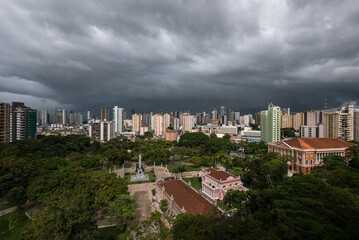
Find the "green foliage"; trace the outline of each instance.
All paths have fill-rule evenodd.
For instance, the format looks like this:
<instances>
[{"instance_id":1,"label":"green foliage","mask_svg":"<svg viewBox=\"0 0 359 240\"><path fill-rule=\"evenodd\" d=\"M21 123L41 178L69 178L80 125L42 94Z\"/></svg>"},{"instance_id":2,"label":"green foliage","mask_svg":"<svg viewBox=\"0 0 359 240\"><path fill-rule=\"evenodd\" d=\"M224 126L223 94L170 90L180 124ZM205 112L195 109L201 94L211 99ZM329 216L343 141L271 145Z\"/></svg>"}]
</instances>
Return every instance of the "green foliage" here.
<instances>
[{"instance_id":1,"label":"green foliage","mask_svg":"<svg viewBox=\"0 0 359 240\"><path fill-rule=\"evenodd\" d=\"M133 197L127 194L122 194L118 196L113 200L108 203L107 211L110 217L111 216L115 216L119 220L119 224L125 224L130 220L135 219L136 216L135 211L136 207L137 209L137 205Z\"/></svg>"},{"instance_id":2,"label":"green foliage","mask_svg":"<svg viewBox=\"0 0 359 240\"><path fill-rule=\"evenodd\" d=\"M348 156L350 160L349 163L350 167L354 168L359 169L359 145L355 145L357 146L353 146L349 148L349 152Z\"/></svg>"},{"instance_id":3,"label":"green foliage","mask_svg":"<svg viewBox=\"0 0 359 240\"><path fill-rule=\"evenodd\" d=\"M24 228L25 225L31 221L26 215L25 216L24 210L18 210L18 211L11 213L5 214L4 216L0 216L0 239L3 240L20 239L20 237L21 233ZM9 231L9 226L12 230L13 231ZM16 220L16 224L14 224L15 222Z\"/></svg>"},{"instance_id":4,"label":"green foliage","mask_svg":"<svg viewBox=\"0 0 359 240\"><path fill-rule=\"evenodd\" d=\"M137 239L160 239L162 240L167 239L171 239L171 235L170 231L163 222L161 218L162 216L160 212L156 211L152 212L150 217L141 223L136 232L136 235Z\"/></svg>"},{"instance_id":5,"label":"green foliage","mask_svg":"<svg viewBox=\"0 0 359 240\"><path fill-rule=\"evenodd\" d=\"M295 132L296 132L294 128L282 128L281 130L281 134L283 138L291 138L295 137Z\"/></svg>"},{"instance_id":6,"label":"green foliage","mask_svg":"<svg viewBox=\"0 0 359 240\"><path fill-rule=\"evenodd\" d=\"M153 132L149 131L147 131L144 133L144 137L148 139L151 138L153 138L153 134L154 136Z\"/></svg>"},{"instance_id":7,"label":"green foliage","mask_svg":"<svg viewBox=\"0 0 359 240\"><path fill-rule=\"evenodd\" d=\"M202 160L201 157L200 157L195 156L191 158L190 161L195 167L197 167L201 165L202 164Z\"/></svg>"},{"instance_id":8,"label":"green foliage","mask_svg":"<svg viewBox=\"0 0 359 240\"><path fill-rule=\"evenodd\" d=\"M171 164L169 165L168 166L168 171L172 173L179 173L191 171L200 171L201 169L201 168L188 165L176 164Z\"/></svg>"},{"instance_id":9,"label":"green foliage","mask_svg":"<svg viewBox=\"0 0 359 240\"><path fill-rule=\"evenodd\" d=\"M250 124L250 128L251 126L253 131L254 130L259 131L260 129L258 125L251 123Z\"/></svg>"},{"instance_id":10,"label":"green foliage","mask_svg":"<svg viewBox=\"0 0 359 240\"><path fill-rule=\"evenodd\" d=\"M203 133L200 132L192 133L187 132L181 136L179 142L179 146L189 147L200 146L205 145L209 138L208 136Z\"/></svg>"},{"instance_id":11,"label":"green foliage","mask_svg":"<svg viewBox=\"0 0 359 240\"><path fill-rule=\"evenodd\" d=\"M168 201L166 199L162 199L160 202L159 206L161 211L164 212L166 212L168 209Z\"/></svg>"},{"instance_id":12,"label":"green foliage","mask_svg":"<svg viewBox=\"0 0 359 240\"><path fill-rule=\"evenodd\" d=\"M34 221L29 225L26 228L22 235L22 239L96 239L98 235L98 232L95 220L94 202L94 198L89 195L86 191L82 190L83 191L65 191L57 195L52 195L47 203L47 207L34 216Z\"/></svg>"},{"instance_id":13,"label":"green foliage","mask_svg":"<svg viewBox=\"0 0 359 240\"><path fill-rule=\"evenodd\" d=\"M176 239L194 239L203 240L211 238L212 240L217 238L213 238L214 223L210 217L206 216L197 215L189 214L179 214L174 221L174 225L172 230L173 238ZM219 237L218 239L224 239Z\"/></svg>"},{"instance_id":14,"label":"green foliage","mask_svg":"<svg viewBox=\"0 0 359 240\"><path fill-rule=\"evenodd\" d=\"M201 177L192 177L190 178L183 178L183 180L187 182L191 182L191 186L195 188L196 189L200 190L202 187Z\"/></svg>"},{"instance_id":15,"label":"green foliage","mask_svg":"<svg viewBox=\"0 0 359 240\"><path fill-rule=\"evenodd\" d=\"M15 187L10 190L7 194L6 196L6 200L11 204L13 205L20 206L24 204L27 200L27 198L26 191L24 187L20 186L21 187Z\"/></svg>"}]
</instances>

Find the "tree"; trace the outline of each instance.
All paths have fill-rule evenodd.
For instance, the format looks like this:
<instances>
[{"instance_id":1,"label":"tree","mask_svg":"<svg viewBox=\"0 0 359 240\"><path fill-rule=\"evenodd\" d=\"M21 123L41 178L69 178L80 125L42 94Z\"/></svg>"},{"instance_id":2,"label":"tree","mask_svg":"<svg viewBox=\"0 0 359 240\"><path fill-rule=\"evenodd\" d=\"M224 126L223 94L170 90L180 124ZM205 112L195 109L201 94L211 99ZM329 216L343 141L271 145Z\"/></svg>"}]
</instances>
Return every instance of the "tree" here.
<instances>
[{"instance_id":1,"label":"tree","mask_svg":"<svg viewBox=\"0 0 359 240\"><path fill-rule=\"evenodd\" d=\"M161 218L162 216L160 212L156 211L152 212L150 217L141 223L136 233L136 237L139 239L171 239L171 235L170 230L166 227Z\"/></svg>"},{"instance_id":2,"label":"tree","mask_svg":"<svg viewBox=\"0 0 359 240\"><path fill-rule=\"evenodd\" d=\"M9 218L9 223L8 228L11 233L11 237L13 238L13 232L15 228L18 224L18 220L15 216L14 218L14 215L11 215Z\"/></svg>"},{"instance_id":3,"label":"tree","mask_svg":"<svg viewBox=\"0 0 359 240\"><path fill-rule=\"evenodd\" d=\"M120 225L124 226L120 228L125 229L125 225L126 227L128 221L136 218L135 210L137 207L137 205L133 197L128 194L122 194L118 196L113 200L108 203L107 211L109 216L115 216L119 221L119 225Z\"/></svg>"},{"instance_id":4,"label":"tree","mask_svg":"<svg viewBox=\"0 0 359 240\"><path fill-rule=\"evenodd\" d=\"M208 136L201 132L198 132L192 133L187 132L181 136L179 142L179 146L192 147L198 146L205 145L207 141L209 138Z\"/></svg>"},{"instance_id":5,"label":"tree","mask_svg":"<svg viewBox=\"0 0 359 240\"><path fill-rule=\"evenodd\" d=\"M26 192L24 187L20 186L21 187L15 187L10 190L6 195L6 199L11 203L17 206L21 206L22 205L27 201L27 197Z\"/></svg>"},{"instance_id":6,"label":"tree","mask_svg":"<svg viewBox=\"0 0 359 240\"><path fill-rule=\"evenodd\" d=\"M281 130L281 134L283 138L291 138L295 137L295 129L293 128L282 128Z\"/></svg>"},{"instance_id":7,"label":"tree","mask_svg":"<svg viewBox=\"0 0 359 240\"><path fill-rule=\"evenodd\" d=\"M349 148L349 152L348 157L350 158L349 165L350 167L359 169L359 145L354 145L356 146L353 146Z\"/></svg>"},{"instance_id":8,"label":"tree","mask_svg":"<svg viewBox=\"0 0 359 240\"><path fill-rule=\"evenodd\" d=\"M222 138L225 140L229 141L231 137L227 132Z\"/></svg>"},{"instance_id":9,"label":"tree","mask_svg":"<svg viewBox=\"0 0 359 240\"><path fill-rule=\"evenodd\" d=\"M66 191L58 195L53 195L49 201L46 208L34 216L34 220L28 225L22 235L22 239L98 239L98 231L95 220L95 212L93 206L93 198L83 190L79 191Z\"/></svg>"},{"instance_id":10,"label":"tree","mask_svg":"<svg viewBox=\"0 0 359 240\"><path fill-rule=\"evenodd\" d=\"M223 239L217 236L217 238L213 236L214 223L210 217L206 216L190 214L179 214L176 218L173 225L172 232L174 239L197 239L201 240L210 239Z\"/></svg>"},{"instance_id":11,"label":"tree","mask_svg":"<svg viewBox=\"0 0 359 240\"><path fill-rule=\"evenodd\" d=\"M149 131L147 131L144 133L144 137L148 139L153 138L153 132Z\"/></svg>"},{"instance_id":12,"label":"tree","mask_svg":"<svg viewBox=\"0 0 359 240\"><path fill-rule=\"evenodd\" d=\"M191 158L190 161L193 165L197 167L201 165L202 164L202 160L201 157L197 157L195 156Z\"/></svg>"},{"instance_id":13,"label":"tree","mask_svg":"<svg viewBox=\"0 0 359 240\"><path fill-rule=\"evenodd\" d=\"M166 199L162 199L160 202L159 206L161 211L164 213L165 212L168 210L168 201Z\"/></svg>"}]
</instances>

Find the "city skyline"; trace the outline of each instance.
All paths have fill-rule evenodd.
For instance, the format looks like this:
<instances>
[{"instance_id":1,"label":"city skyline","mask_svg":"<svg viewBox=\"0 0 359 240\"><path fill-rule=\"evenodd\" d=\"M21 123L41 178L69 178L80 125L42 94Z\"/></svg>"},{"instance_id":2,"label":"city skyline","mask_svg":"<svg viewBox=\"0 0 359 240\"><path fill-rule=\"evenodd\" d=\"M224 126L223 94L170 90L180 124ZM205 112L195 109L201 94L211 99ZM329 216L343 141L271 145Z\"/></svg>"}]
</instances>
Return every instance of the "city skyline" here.
<instances>
[{"instance_id":1,"label":"city skyline","mask_svg":"<svg viewBox=\"0 0 359 240\"><path fill-rule=\"evenodd\" d=\"M122 1L117 3L92 1L70 1L52 2L39 0L34 2L4 1L0 2L0 36L2 40L0 47L0 99L4 102L21 101L39 109L52 109L58 107L75 110L97 112L101 106L120 106L126 109L134 108L139 112L154 112L160 109L168 112L174 109L185 109L196 112L222 105L229 106L242 112L254 113L266 108L268 102L281 106L287 106L299 112L312 109L322 109L325 95L328 100L328 108L335 108L358 99L359 34L357 13L359 6L358 1L286 1L282 0L241 2L233 1L205 2Z\"/></svg>"}]
</instances>

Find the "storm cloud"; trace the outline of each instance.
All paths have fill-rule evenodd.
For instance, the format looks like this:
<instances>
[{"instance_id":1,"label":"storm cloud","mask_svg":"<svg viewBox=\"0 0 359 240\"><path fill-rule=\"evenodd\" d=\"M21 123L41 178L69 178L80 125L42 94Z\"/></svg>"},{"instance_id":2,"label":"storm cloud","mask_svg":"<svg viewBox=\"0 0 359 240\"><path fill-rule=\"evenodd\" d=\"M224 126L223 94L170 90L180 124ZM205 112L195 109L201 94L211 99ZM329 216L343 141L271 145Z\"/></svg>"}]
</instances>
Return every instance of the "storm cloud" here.
<instances>
[{"instance_id":1,"label":"storm cloud","mask_svg":"<svg viewBox=\"0 0 359 240\"><path fill-rule=\"evenodd\" d=\"M116 105L137 111L156 112L160 109L167 111L175 110L206 111L222 105L243 112L255 112L265 108L269 102L298 111L322 108L325 92L329 107L337 107L345 103L359 100L359 1L355 0L299 0L295 1L273 0L194 1L136 0L119 1L115 0L64 0L60 1L38 0L30 1L6 0L0 2L0 101L25 101L27 105L39 108L63 107L80 111L90 110L97 112L102 105L112 106Z\"/></svg>"}]
</instances>

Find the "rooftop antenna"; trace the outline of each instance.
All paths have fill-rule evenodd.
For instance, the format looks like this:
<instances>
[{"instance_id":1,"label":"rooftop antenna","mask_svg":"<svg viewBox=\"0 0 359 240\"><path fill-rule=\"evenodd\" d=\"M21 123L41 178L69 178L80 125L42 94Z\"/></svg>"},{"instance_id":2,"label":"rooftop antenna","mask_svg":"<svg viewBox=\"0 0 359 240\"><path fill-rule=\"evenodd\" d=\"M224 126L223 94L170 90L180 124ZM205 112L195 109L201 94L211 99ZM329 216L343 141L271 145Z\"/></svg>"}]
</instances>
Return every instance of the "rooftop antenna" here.
<instances>
[{"instance_id":1,"label":"rooftop antenna","mask_svg":"<svg viewBox=\"0 0 359 240\"><path fill-rule=\"evenodd\" d=\"M327 107L327 95L325 91L324 102L324 110L325 110L329 109Z\"/></svg>"}]
</instances>

